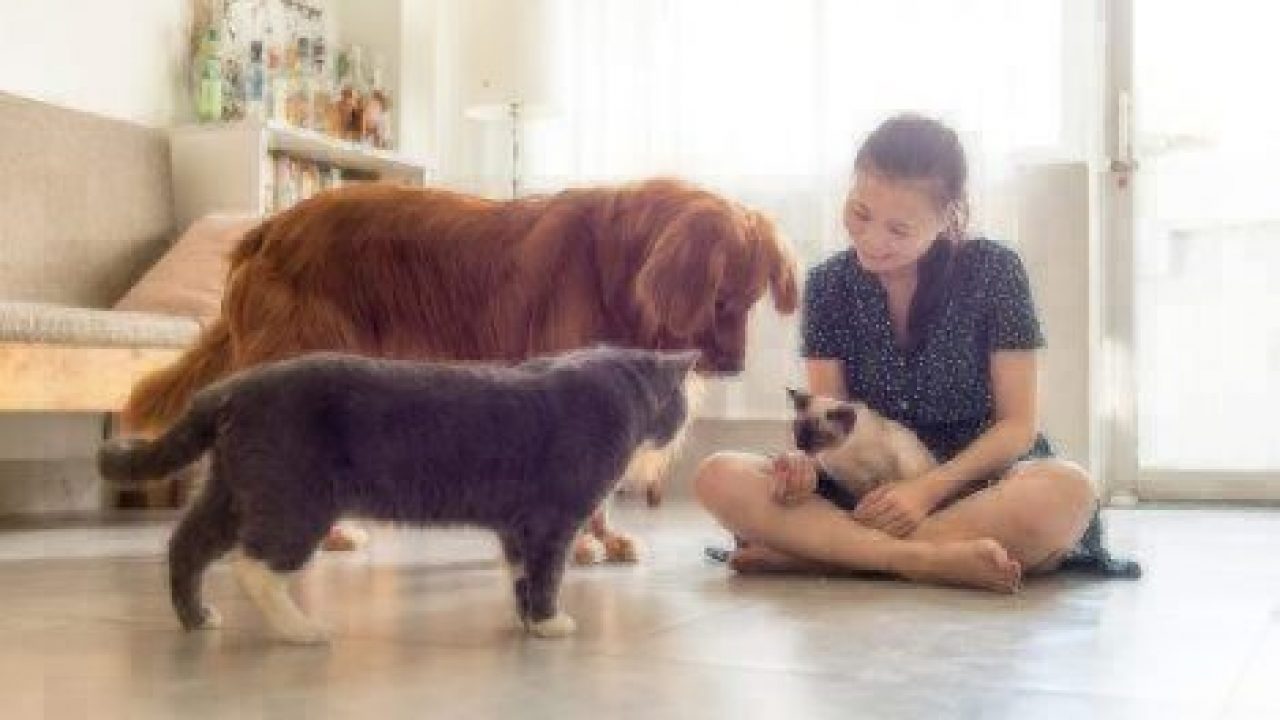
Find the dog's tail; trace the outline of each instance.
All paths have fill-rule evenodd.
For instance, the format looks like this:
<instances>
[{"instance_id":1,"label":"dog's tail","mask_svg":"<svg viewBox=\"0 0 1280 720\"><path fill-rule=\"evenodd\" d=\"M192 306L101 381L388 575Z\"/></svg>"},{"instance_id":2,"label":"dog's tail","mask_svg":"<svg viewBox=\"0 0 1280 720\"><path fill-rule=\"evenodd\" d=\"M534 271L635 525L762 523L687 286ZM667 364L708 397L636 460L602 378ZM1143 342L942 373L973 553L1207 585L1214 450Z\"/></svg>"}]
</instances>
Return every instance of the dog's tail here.
<instances>
[{"instance_id":1,"label":"dog's tail","mask_svg":"<svg viewBox=\"0 0 1280 720\"><path fill-rule=\"evenodd\" d=\"M99 450L97 458L99 473L107 480L134 484L142 479L162 476L182 468L194 462L212 445L217 435L218 419L230 391L223 383L198 394L187 412L178 419L169 430L155 440L136 438L118 438L107 441Z\"/></svg>"},{"instance_id":2,"label":"dog's tail","mask_svg":"<svg viewBox=\"0 0 1280 720\"><path fill-rule=\"evenodd\" d=\"M194 347L188 350L175 364L145 377L135 385L122 412L122 424L128 430L136 432L157 432L171 425L181 415L196 392L230 373L232 369L232 346L229 326L224 314L204 330ZM246 233L230 256L229 278L242 265L260 252L271 224L269 220L261 223Z\"/></svg>"},{"instance_id":3,"label":"dog's tail","mask_svg":"<svg viewBox=\"0 0 1280 720\"><path fill-rule=\"evenodd\" d=\"M173 424L187 407L196 392L229 373L232 365L231 337L226 320L220 318L204 330L196 344L181 356L173 365L150 374L136 383L122 412L122 423L126 429L136 432L156 432Z\"/></svg>"}]
</instances>

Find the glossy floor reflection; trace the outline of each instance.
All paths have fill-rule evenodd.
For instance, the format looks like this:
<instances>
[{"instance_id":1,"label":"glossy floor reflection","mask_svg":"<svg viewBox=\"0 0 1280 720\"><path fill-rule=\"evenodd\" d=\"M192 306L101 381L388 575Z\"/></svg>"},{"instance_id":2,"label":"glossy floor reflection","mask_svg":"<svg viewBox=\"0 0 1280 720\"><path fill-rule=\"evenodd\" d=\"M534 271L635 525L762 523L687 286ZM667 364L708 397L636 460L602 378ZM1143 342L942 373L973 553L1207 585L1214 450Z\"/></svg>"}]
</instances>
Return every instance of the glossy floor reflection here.
<instances>
[{"instance_id":1,"label":"glossy floor reflection","mask_svg":"<svg viewBox=\"0 0 1280 720\"><path fill-rule=\"evenodd\" d=\"M494 543L484 533L378 529L366 552L321 556L298 580L300 602L334 629L330 648L297 648L275 644L223 565L211 572L208 595L227 620L222 631L191 635L179 633L168 607L160 555L169 524L156 521L61 529L0 528L0 718L49 718L592 718L1278 718L1280 707L1280 511L1165 508L1109 511L1114 546L1143 558L1149 574L1139 583L1062 577L1034 582L1018 597L918 587L888 581L738 578L702 559L701 546L724 539L696 508L677 501L658 510L620 507L617 522L643 536L649 559L641 566L572 569L564 602L579 623L579 635L568 641L531 641L518 633Z\"/></svg>"}]
</instances>

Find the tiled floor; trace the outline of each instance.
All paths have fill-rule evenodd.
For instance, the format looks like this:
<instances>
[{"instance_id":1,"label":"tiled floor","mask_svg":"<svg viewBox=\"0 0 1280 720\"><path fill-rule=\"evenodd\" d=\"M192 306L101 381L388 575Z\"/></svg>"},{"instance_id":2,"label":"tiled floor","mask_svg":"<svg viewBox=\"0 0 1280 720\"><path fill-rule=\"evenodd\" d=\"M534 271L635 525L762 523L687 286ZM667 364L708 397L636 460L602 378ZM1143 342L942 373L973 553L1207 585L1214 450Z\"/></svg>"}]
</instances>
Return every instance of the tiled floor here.
<instances>
[{"instance_id":1,"label":"tiled floor","mask_svg":"<svg viewBox=\"0 0 1280 720\"><path fill-rule=\"evenodd\" d=\"M641 566L571 569L564 601L581 626L578 637L565 641L530 641L516 631L506 585L489 538L480 533L379 530L369 552L319 558L298 583L301 602L335 630L330 648L283 647L267 640L262 622L221 565L210 574L210 597L228 621L224 630L187 636L178 631L168 608L159 553L169 526L153 521L106 528L0 529L0 718L401 717L464 718L1133 718L1280 718L1280 510L1146 509L1110 511L1114 546L1142 557L1149 573L1139 582L1057 578L1033 583L1018 597L909 586L889 581L737 578L701 559L701 546L721 536L694 507L677 502L657 510L622 507L618 523L638 531L649 543L649 560Z\"/></svg>"}]
</instances>

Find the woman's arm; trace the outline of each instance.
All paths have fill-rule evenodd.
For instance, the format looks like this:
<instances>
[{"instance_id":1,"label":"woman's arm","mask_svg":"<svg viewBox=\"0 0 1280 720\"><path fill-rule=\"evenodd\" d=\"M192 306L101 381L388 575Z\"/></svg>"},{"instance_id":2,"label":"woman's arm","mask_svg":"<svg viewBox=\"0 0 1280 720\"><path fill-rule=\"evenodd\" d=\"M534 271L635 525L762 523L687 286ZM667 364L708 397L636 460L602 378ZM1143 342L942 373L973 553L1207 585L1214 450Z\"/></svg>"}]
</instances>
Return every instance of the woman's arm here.
<instances>
[{"instance_id":1,"label":"woman's arm","mask_svg":"<svg viewBox=\"0 0 1280 720\"><path fill-rule=\"evenodd\" d=\"M1036 350L997 350L992 353L990 367L993 402L993 424L957 456L922 476L905 482L883 486L867 494L854 510L852 517L867 525L899 537L906 537L939 505L973 483L1004 469L1029 449L1034 441L1038 427L1037 354Z\"/></svg>"},{"instance_id":2,"label":"woman's arm","mask_svg":"<svg viewBox=\"0 0 1280 720\"><path fill-rule=\"evenodd\" d=\"M973 483L1003 470L1025 453L1034 443L1038 426L1038 396L1037 379L1038 353L1034 350L996 350L991 354L990 370L993 399L993 424L953 459L920 478L920 482L928 488L935 507Z\"/></svg>"}]
</instances>

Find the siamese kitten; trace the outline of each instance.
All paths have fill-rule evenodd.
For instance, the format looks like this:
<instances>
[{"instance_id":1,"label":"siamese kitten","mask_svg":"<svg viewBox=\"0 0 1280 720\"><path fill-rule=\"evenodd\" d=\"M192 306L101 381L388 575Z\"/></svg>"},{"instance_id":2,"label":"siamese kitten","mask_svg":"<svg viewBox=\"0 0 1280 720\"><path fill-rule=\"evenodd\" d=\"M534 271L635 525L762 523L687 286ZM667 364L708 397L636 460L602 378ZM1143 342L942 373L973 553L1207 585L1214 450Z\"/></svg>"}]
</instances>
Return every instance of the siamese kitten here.
<instances>
[{"instance_id":1,"label":"siamese kitten","mask_svg":"<svg viewBox=\"0 0 1280 720\"><path fill-rule=\"evenodd\" d=\"M815 396L789 388L788 392L794 408L793 434L797 448L815 458L820 468L844 489L859 497L884 484L915 478L936 467L938 463L929 450L912 431L897 422L885 417L861 402L850 402Z\"/></svg>"},{"instance_id":2,"label":"siamese kitten","mask_svg":"<svg viewBox=\"0 0 1280 720\"><path fill-rule=\"evenodd\" d=\"M566 556L576 531L617 482L637 447L668 444L687 419L683 384L698 355L594 347L513 367L463 366L319 353L251 369L199 392L185 416L158 440L116 439L101 447L98 466L105 477L118 481L153 477L189 465L207 451L212 455L208 480L172 535L168 550L171 599L180 623L188 630L217 625L218 615L201 601L202 576L211 562L235 548L234 573L281 638L298 643L325 642L325 630L296 607L286 588L286 575L302 568L338 517L357 517L412 525L467 524L495 530L512 573L518 614L530 633L553 638L573 633L574 621L559 608L558 597Z\"/></svg>"}]
</instances>

